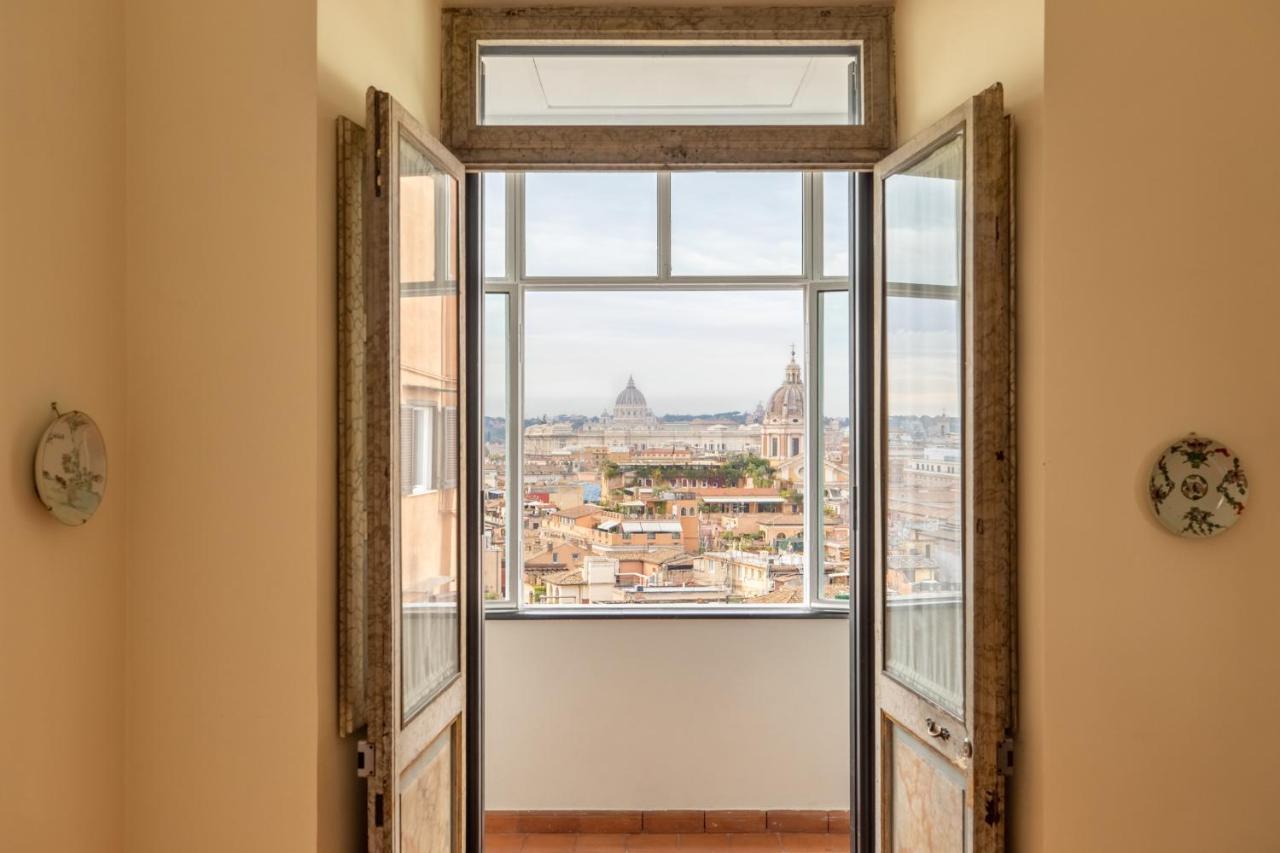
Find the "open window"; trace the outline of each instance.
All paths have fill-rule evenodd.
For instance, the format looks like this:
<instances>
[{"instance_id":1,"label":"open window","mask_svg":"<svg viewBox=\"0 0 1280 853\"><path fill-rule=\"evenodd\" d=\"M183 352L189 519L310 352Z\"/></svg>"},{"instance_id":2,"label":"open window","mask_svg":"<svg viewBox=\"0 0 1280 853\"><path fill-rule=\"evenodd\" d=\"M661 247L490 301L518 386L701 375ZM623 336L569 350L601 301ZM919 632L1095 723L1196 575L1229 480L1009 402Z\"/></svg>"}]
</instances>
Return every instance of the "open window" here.
<instances>
[{"instance_id":1,"label":"open window","mask_svg":"<svg viewBox=\"0 0 1280 853\"><path fill-rule=\"evenodd\" d=\"M1007 779L1013 724L1013 454L1010 134L999 85L977 96L893 153L876 167L874 327L875 483L874 710L876 850L1004 850Z\"/></svg>"},{"instance_id":2,"label":"open window","mask_svg":"<svg viewBox=\"0 0 1280 853\"><path fill-rule=\"evenodd\" d=\"M483 249L485 268L484 585L489 612L698 615L713 611L772 615L848 610L853 499L849 270L851 181L847 170L484 172Z\"/></svg>"},{"instance_id":3,"label":"open window","mask_svg":"<svg viewBox=\"0 0 1280 853\"><path fill-rule=\"evenodd\" d=\"M368 849L380 853L466 849L472 818L466 784L476 769L472 697L467 690L479 633L470 612L478 606L468 543L470 479L467 474L468 408L473 393L466 327L469 295L462 238L464 173L461 164L387 94L370 88L365 129L346 119L339 121L339 223L343 248L339 287L341 403L340 407L341 727L344 734L360 732L359 774L368 780Z\"/></svg>"}]
</instances>

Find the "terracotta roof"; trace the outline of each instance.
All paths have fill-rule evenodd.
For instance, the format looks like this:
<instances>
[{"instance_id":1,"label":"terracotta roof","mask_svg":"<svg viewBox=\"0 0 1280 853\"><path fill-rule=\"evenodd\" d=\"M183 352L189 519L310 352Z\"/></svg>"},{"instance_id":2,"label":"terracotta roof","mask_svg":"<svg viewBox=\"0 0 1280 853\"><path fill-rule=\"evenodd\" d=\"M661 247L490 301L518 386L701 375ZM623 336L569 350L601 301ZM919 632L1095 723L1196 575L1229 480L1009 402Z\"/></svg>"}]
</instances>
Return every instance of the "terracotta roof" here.
<instances>
[{"instance_id":1,"label":"terracotta roof","mask_svg":"<svg viewBox=\"0 0 1280 853\"><path fill-rule=\"evenodd\" d=\"M581 585L585 582L581 571L568 571L559 573L547 575L543 579L545 583L561 586Z\"/></svg>"},{"instance_id":2,"label":"terracotta roof","mask_svg":"<svg viewBox=\"0 0 1280 853\"><path fill-rule=\"evenodd\" d=\"M797 586L788 585L778 587L770 592L765 594L747 598L745 603L752 604L790 604L803 603L803 591Z\"/></svg>"},{"instance_id":3,"label":"terracotta roof","mask_svg":"<svg viewBox=\"0 0 1280 853\"><path fill-rule=\"evenodd\" d=\"M688 556L683 550L676 548L655 548L643 553L619 555L620 560L636 560L641 562L659 565L676 558Z\"/></svg>"},{"instance_id":4,"label":"terracotta roof","mask_svg":"<svg viewBox=\"0 0 1280 853\"><path fill-rule=\"evenodd\" d=\"M595 505L586 504L556 511L551 514L553 515L571 519L575 519L604 512L602 508Z\"/></svg>"},{"instance_id":5,"label":"terracotta roof","mask_svg":"<svg viewBox=\"0 0 1280 853\"><path fill-rule=\"evenodd\" d=\"M590 555L582 546L569 543L564 543L527 558L524 564L527 569L544 571L550 569L567 570L576 568L583 557ZM553 560L553 555L559 558Z\"/></svg>"}]
</instances>

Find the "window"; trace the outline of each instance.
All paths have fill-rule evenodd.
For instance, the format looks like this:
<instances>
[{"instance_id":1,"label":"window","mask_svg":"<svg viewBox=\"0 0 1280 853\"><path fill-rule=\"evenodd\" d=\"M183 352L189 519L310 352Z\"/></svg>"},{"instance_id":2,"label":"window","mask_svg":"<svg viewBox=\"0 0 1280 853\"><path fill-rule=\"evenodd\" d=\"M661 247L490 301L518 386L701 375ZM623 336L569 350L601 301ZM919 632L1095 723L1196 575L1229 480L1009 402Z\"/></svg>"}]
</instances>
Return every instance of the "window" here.
<instances>
[{"instance_id":1,"label":"window","mask_svg":"<svg viewBox=\"0 0 1280 853\"><path fill-rule=\"evenodd\" d=\"M482 539L482 571L483 593L486 600L499 600L506 597L506 557L509 532L505 500L507 485L510 480L507 450L509 386L508 382L510 353L507 346L508 295L500 293L484 294L484 311L483 324L485 329L483 358L482 447L483 530ZM490 175L485 175L486 200L491 184ZM495 208L485 204L486 218ZM497 186L503 186L502 176L498 176Z\"/></svg>"},{"instance_id":2,"label":"window","mask_svg":"<svg viewBox=\"0 0 1280 853\"><path fill-rule=\"evenodd\" d=\"M677 163L871 166L891 149L893 89L890 61L891 5L831 8L709 8L701 9L537 8L513 16L506 9L446 9L442 18L445 37L442 109L446 146L475 168Z\"/></svg>"},{"instance_id":3,"label":"window","mask_svg":"<svg viewBox=\"0 0 1280 853\"><path fill-rule=\"evenodd\" d=\"M671 216L672 220L671 271L674 276L800 276L802 272L802 172L684 172L671 174Z\"/></svg>"},{"instance_id":4,"label":"window","mask_svg":"<svg viewBox=\"0 0 1280 853\"><path fill-rule=\"evenodd\" d=\"M438 489L435 461L436 451L435 443L437 410L434 406L409 405L401 407L401 419L400 438L402 446L401 458L409 462L401 465L402 494L409 495L421 494Z\"/></svg>"},{"instance_id":5,"label":"window","mask_svg":"<svg viewBox=\"0 0 1280 853\"><path fill-rule=\"evenodd\" d=\"M749 44L717 41L664 42L661 46L593 40L554 45L514 41L480 43L478 54L480 66L479 124L485 125L847 125L861 122L859 44L792 44L762 41Z\"/></svg>"},{"instance_id":6,"label":"window","mask_svg":"<svg viewBox=\"0 0 1280 853\"><path fill-rule=\"evenodd\" d=\"M822 498L822 518L816 529L821 552L820 596L825 599L849 601L852 554L853 489L850 331L851 327L850 298L848 291L826 291L819 295L819 314L822 433L820 441L822 464L818 472Z\"/></svg>"},{"instance_id":7,"label":"window","mask_svg":"<svg viewBox=\"0 0 1280 853\"><path fill-rule=\"evenodd\" d=\"M495 606L523 608L791 608L847 606L851 511L848 226L818 227L830 210L848 220L848 174L833 182L824 172L594 172L485 173L484 239L504 242L483 247L482 258L503 258L502 266L485 269L484 376L485 592ZM824 209L825 190L834 186L837 194Z\"/></svg>"},{"instance_id":8,"label":"window","mask_svg":"<svg viewBox=\"0 0 1280 853\"><path fill-rule=\"evenodd\" d=\"M653 276L657 274L657 182L655 173L579 172L575 173L530 173L524 176L525 270L528 277Z\"/></svg>"},{"instance_id":9,"label":"window","mask_svg":"<svg viewBox=\"0 0 1280 853\"><path fill-rule=\"evenodd\" d=\"M458 470L457 442L458 412L456 407L440 407L433 404L409 404L401 407L400 439L402 446L401 458L409 463L401 465L401 489L403 495L416 495L456 487Z\"/></svg>"}]
</instances>

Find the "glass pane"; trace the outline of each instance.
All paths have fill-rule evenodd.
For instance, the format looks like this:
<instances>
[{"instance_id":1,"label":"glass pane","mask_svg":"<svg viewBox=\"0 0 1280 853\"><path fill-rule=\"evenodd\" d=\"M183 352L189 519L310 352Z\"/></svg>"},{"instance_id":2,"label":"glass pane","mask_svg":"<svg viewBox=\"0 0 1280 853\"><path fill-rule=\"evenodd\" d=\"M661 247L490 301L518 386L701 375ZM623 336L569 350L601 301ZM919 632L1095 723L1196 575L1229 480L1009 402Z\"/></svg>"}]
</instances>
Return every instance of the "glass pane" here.
<instances>
[{"instance_id":1,"label":"glass pane","mask_svg":"<svg viewBox=\"0 0 1280 853\"><path fill-rule=\"evenodd\" d=\"M483 274L486 279L503 279L507 277L506 260L506 179L505 173L487 172L482 175L483 191Z\"/></svg>"},{"instance_id":2,"label":"glass pane","mask_svg":"<svg viewBox=\"0 0 1280 853\"><path fill-rule=\"evenodd\" d=\"M822 197L823 219L823 276L828 277L847 277L849 273L849 263L852 236L849 213L850 205L850 172L823 172L822 177L823 184Z\"/></svg>"},{"instance_id":3,"label":"glass pane","mask_svg":"<svg viewBox=\"0 0 1280 853\"><path fill-rule=\"evenodd\" d=\"M858 52L857 45L813 45L758 42L748 45L709 41L664 43L659 47L580 40L571 45L539 45L515 42L481 44L481 125L847 125L860 123Z\"/></svg>"},{"instance_id":4,"label":"glass pane","mask_svg":"<svg viewBox=\"0 0 1280 853\"><path fill-rule=\"evenodd\" d=\"M883 567L885 594L885 668L899 680L958 715L964 714L964 598L962 452L962 317L959 287L946 297L889 296L885 310L886 407L888 438L885 525L887 564ZM899 258L903 269L929 270L934 283L960 282L961 217L953 213L944 217L936 200L962 198L963 140L958 137L922 162L884 181L885 227L886 259ZM938 234L942 221L949 222L955 234ZM946 271L947 262L958 268Z\"/></svg>"},{"instance_id":5,"label":"glass pane","mask_svg":"<svg viewBox=\"0 0 1280 853\"><path fill-rule=\"evenodd\" d=\"M506 599L506 514L505 510L507 479L507 408L509 399L508 374L508 296L504 294L486 294L484 298L483 337L483 459L482 472L484 495L482 570L485 600Z\"/></svg>"},{"instance_id":6,"label":"glass pane","mask_svg":"<svg viewBox=\"0 0 1280 853\"><path fill-rule=\"evenodd\" d=\"M804 602L804 384L793 346L804 334L803 293L755 290L726 292L536 291L525 294L525 393L523 531L522 604L615 605L798 604Z\"/></svg>"},{"instance_id":7,"label":"glass pane","mask_svg":"<svg viewBox=\"0 0 1280 853\"><path fill-rule=\"evenodd\" d=\"M902 283L959 286L961 273L964 150L962 138L957 137L908 170L891 176L886 183L885 228L886 279L890 284Z\"/></svg>"},{"instance_id":8,"label":"glass pane","mask_svg":"<svg viewBox=\"0 0 1280 853\"><path fill-rule=\"evenodd\" d=\"M679 276L778 275L800 276L802 269L802 177L800 172L753 172L678 172L671 176L672 273Z\"/></svg>"},{"instance_id":9,"label":"glass pane","mask_svg":"<svg viewBox=\"0 0 1280 853\"><path fill-rule=\"evenodd\" d=\"M822 551L822 574L820 578L820 598L848 602L850 589L851 541L850 537L853 500L851 472L850 339L851 318L848 290L819 293L819 307L821 327L821 374L822 378L823 460L820 480L823 498Z\"/></svg>"},{"instance_id":10,"label":"glass pane","mask_svg":"<svg viewBox=\"0 0 1280 853\"><path fill-rule=\"evenodd\" d=\"M456 180L437 169L411 139L401 136L399 148L400 298L399 310L400 434L398 461L401 488L400 523L403 712L406 721L459 671L459 497L458 492L459 428L458 286L456 273L458 200Z\"/></svg>"},{"instance_id":11,"label":"glass pane","mask_svg":"<svg viewBox=\"0 0 1280 853\"><path fill-rule=\"evenodd\" d=\"M606 172L551 173L528 173L525 178L526 240L526 275L537 277L600 276L656 276L657 270L657 174Z\"/></svg>"}]
</instances>

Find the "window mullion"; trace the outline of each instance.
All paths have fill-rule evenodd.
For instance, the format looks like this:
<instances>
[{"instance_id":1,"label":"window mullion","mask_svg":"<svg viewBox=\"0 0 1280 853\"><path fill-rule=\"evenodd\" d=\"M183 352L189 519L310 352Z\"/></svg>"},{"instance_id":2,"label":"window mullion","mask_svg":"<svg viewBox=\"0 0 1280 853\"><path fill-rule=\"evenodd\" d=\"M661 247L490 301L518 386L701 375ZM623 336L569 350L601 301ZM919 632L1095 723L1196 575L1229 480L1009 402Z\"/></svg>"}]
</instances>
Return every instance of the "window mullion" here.
<instances>
[{"instance_id":1,"label":"window mullion","mask_svg":"<svg viewBox=\"0 0 1280 853\"><path fill-rule=\"evenodd\" d=\"M521 172L508 172L506 176L507 186L507 227L507 244L504 248L507 256L507 282L516 282L525 278L525 174Z\"/></svg>"},{"instance_id":2,"label":"window mullion","mask_svg":"<svg viewBox=\"0 0 1280 853\"><path fill-rule=\"evenodd\" d=\"M807 250L810 260L809 274L811 279L820 280L826 275L824 267L824 241L825 237L824 226L824 191L823 172L807 172L810 189L810 202L807 209L809 217L809 239L807 243Z\"/></svg>"},{"instance_id":3,"label":"window mullion","mask_svg":"<svg viewBox=\"0 0 1280 853\"><path fill-rule=\"evenodd\" d=\"M660 170L657 174L658 258L658 277L662 282L670 279L672 274L671 261L672 230L671 225L671 172Z\"/></svg>"},{"instance_id":4,"label":"window mullion","mask_svg":"<svg viewBox=\"0 0 1280 853\"><path fill-rule=\"evenodd\" d=\"M809 391L804 395L805 409L805 454L803 484L804 535L806 572L805 603L810 605L819 599L820 582L823 562L822 555L822 502L820 492L823 452L823 431L821 421L821 328L818 289L811 283L805 290L805 339L804 360L805 382Z\"/></svg>"},{"instance_id":5,"label":"window mullion","mask_svg":"<svg viewBox=\"0 0 1280 853\"><path fill-rule=\"evenodd\" d=\"M523 318L524 300L523 283L525 272L525 232L524 173L507 173L508 270L513 282L508 305L508 364L507 368L509 391L507 401L508 443L506 508L507 512L507 584L513 604L518 608L523 607L523 438L524 359Z\"/></svg>"}]
</instances>

